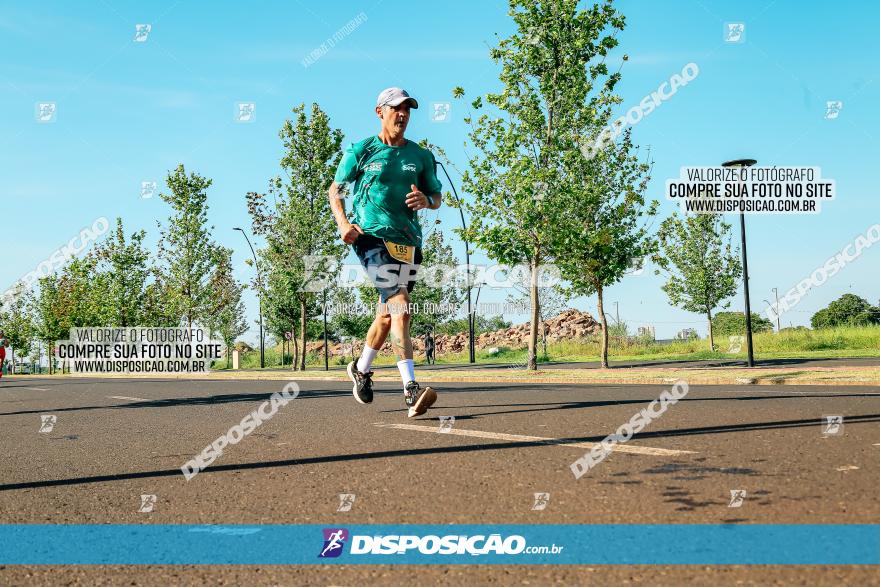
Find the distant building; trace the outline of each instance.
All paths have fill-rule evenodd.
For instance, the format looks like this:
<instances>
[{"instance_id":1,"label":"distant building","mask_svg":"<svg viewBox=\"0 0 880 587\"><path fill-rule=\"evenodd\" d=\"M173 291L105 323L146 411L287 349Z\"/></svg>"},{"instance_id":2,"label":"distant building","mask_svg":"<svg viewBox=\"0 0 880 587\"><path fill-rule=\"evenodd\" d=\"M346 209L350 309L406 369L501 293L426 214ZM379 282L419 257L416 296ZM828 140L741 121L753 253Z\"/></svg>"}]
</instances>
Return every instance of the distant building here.
<instances>
[{"instance_id":1,"label":"distant building","mask_svg":"<svg viewBox=\"0 0 880 587\"><path fill-rule=\"evenodd\" d=\"M655 328L649 325L647 326L639 326L637 330L637 338L646 338L652 340L656 340L655 332Z\"/></svg>"},{"instance_id":2,"label":"distant building","mask_svg":"<svg viewBox=\"0 0 880 587\"><path fill-rule=\"evenodd\" d=\"M698 339L699 336L696 330L692 328L686 328L681 330L677 333L676 338L680 340L685 340Z\"/></svg>"}]
</instances>

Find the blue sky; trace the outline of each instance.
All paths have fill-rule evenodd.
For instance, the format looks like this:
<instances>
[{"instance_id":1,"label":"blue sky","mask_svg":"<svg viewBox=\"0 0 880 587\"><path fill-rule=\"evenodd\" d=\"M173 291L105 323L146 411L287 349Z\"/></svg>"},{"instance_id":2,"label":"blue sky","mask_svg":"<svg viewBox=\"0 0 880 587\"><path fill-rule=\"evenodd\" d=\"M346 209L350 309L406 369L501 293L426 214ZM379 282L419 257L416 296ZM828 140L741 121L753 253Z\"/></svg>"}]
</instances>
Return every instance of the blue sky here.
<instances>
[{"instance_id":1,"label":"blue sky","mask_svg":"<svg viewBox=\"0 0 880 587\"><path fill-rule=\"evenodd\" d=\"M281 5L106 2L90 3L41 2L39 9L7 3L0 13L0 191L3 237L0 288L5 289L98 217L123 217L128 231L145 228L155 244L157 223L169 212L160 198L141 199L140 182L161 179L179 163L214 180L209 196L216 240L234 249L240 279L249 279L251 269L241 263L250 253L234 226L249 226L244 193L264 190L268 179L277 173L281 152L277 132L294 104L318 102L351 142L378 131L372 108L379 90L394 84L406 88L423 103L451 101L451 88L461 85L470 97L497 88L497 67L487 58L488 47L513 30L505 2L288 2ZM879 100L876 29L879 5L864 2L804 3L793 0L720 2L705 0L651 2L628 0L616 3L628 19L615 60L628 53L620 87L622 113L691 61L699 64L700 75L633 128L635 142L651 147L655 165L648 196L662 200L665 179L677 177L680 166L716 165L730 158L753 157L762 165L818 166L837 183L838 197L815 216L747 216L753 307L761 311L772 287L787 291L880 218L874 156L880 153L880 123L873 106ZM628 277L607 291L607 307L634 327L652 323L663 338L689 326L705 331L702 317L670 307L650 266L642 275ZM857 293L876 304L880 295L880 248L877 244L782 317L785 324L808 324L811 314L845 292ZM407 135L443 146L458 167L465 168L463 102L453 102L450 123L432 123L427 106L415 111ZM360 12L367 20L315 63L304 68L302 59ZM245 125L234 121L235 102L255 102L256 121ZM57 104L55 123L38 124L34 112L38 101ZM725 22L745 23L745 42L724 43ZM824 118L828 100L841 100L844 106L835 120ZM448 208L439 214L447 230L457 226L457 211ZM136 23L152 25L146 42L133 42ZM595 313L595 298L573 300L571 306ZM507 292L483 291L480 301L503 301ZM256 298L247 294L251 319L256 317ZM674 209L673 203L662 201L663 217ZM741 294L731 307L742 309ZM525 316L507 316L522 323Z\"/></svg>"}]
</instances>

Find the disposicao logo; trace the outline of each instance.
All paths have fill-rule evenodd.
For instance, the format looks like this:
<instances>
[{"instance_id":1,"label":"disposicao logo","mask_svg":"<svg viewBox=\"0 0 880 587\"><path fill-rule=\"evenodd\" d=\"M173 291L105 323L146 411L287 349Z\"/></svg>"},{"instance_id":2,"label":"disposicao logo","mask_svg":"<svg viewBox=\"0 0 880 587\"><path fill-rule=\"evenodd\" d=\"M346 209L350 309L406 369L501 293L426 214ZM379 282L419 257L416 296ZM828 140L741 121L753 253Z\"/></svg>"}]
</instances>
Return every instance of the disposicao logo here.
<instances>
[{"instance_id":1,"label":"disposicao logo","mask_svg":"<svg viewBox=\"0 0 880 587\"><path fill-rule=\"evenodd\" d=\"M490 554L507 555L515 555L527 550L525 537L512 535L505 538L498 534L486 535L471 536L445 535L447 536L429 535L425 536L409 535L366 536L358 535L352 536L350 554L355 555L369 554L374 555L402 555L414 550L423 555L459 555L466 554L477 556Z\"/></svg>"},{"instance_id":2,"label":"disposicao logo","mask_svg":"<svg viewBox=\"0 0 880 587\"><path fill-rule=\"evenodd\" d=\"M487 555L560 554L564 547L555 545L527 546L525 537L518 535L505 536L495 533L487 535L368 535L350 534L349 530L342 528L323 529L323 548L318 558L331 558L339 557L345 549L346 542L350 543L348 550L350 555L463 555L480 556Z\"/></svg>"}]
</instances>

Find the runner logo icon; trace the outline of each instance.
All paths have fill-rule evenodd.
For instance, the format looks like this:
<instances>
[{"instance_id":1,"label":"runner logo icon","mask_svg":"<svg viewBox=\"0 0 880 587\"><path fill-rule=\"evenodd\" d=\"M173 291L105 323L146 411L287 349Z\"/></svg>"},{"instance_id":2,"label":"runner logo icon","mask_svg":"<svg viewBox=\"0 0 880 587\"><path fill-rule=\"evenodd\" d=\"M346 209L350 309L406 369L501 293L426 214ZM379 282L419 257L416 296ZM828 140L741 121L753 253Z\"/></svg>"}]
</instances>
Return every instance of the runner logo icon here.
<instances>
[{"instance_id":1,"label":"runner logo icon","mask_svg":"<svg viewBox=\"0 0 880 587\"><path fill-rule=\"evenodd\" d=\"M323 548L318 558L333 558L338 557L342 554L344 545L349 536L349 530L342 528L331 528L322 530L324 537Z\"/></svg>"},{"instance_id":2,"label":"runner logo icon","mask_svg":"<svg viewBox=\"0 0 880 587\"><path fill-rule=\"evenodd\" d=\"M827 415L823 418L825 419L823 434L827 436L832 435L838 435L842 433L843 423L844 417L841 415Z\"/></svg>"},{"instance_id":3,"label":"runner logo icon","mask_svg":"<svg viewBox=\"0 0 880 587\"><path fill-rule=\"evenodd\" d=\"M39 431L41 433L51 433L57 421L57 416L53 415L41 415L41 423Z\"/></svg>"},{"instance_id":4,"label":"runner logo icon","mask_svg":"<svg viewBox=\"0 0 880 587\"><path fill-rule=\"evenodd\" d=\"M340 503L337 510L339 512L346 512L351 510L356 497L355 494L339 494Z\"/></svg>"},{"instance_id":5,"label":"runner logo icon","mask_svg":"<svg viewBox=\"0 0 880 587\"><path fill-rule=\"evenodd\" d=\"M533 505L531 509L537 511L544 510L547 506L549 502L550 498L550 493L535 493L534 496L535 500Z\"/></svg>"},{"instance_id":6,"label":"runner logo icon","mask_svg":"<svg viewBox=\"0 0 880 587\"><path fill-rule=\"evenodd\" d=\"M727 507L737 508L742 506L747 494L745 490L738 489L730 490L730 502Z\"/></svg>"}]
</instances>

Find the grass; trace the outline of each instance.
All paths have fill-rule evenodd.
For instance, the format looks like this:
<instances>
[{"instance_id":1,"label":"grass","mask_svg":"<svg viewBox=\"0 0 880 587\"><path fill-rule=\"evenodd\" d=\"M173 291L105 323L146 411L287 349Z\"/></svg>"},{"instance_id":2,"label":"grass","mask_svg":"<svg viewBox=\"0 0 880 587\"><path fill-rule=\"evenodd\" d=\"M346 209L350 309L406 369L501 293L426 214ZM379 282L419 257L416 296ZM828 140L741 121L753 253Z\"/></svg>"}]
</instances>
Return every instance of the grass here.
<instances>
[{"instance_id":1,"label":"grass","mask_svg":"<svg viewBox=\"0 0 880 587\"><path fill-rule=\"evenodd\" d=\"M265 347L265 363L268 368L276 368L281 367L281 345ZM257 369L260 365L260 354L258 349L254 351L240 354L240 368L245 369ZM319 354L313 353L309 353L307 357L307 366L319 366L323 367L323 351ZM284 360L284 366L289 368L291 367L292 357L289 353L285 353ZM330 357L330 366L340 364L342 357ZM215 365L214 369L226 369L226 362L223 358L218 365ZM345 362L341 364L347 364L346 360Z\"/></svg>"},{"instance_id":2,"label":"grass","mask_svg":"<svg viewBox=\"0 0 880 587\"><path fill-rule=\"evenodd\" d=\"M843 327L815 330L785 330L780 333L769 332L757 333L753 338L755 356L759 359L796 358L874 357L880 356L880 326L864 326L860 327ZM609 361L654 361L743 359L747 356L744 343L739 353L723 352L731 349L728 336L717 336L716 342L717 351L709 352L707 339L662 343L641 339L611 339L609 347ZM599 343L598 339L590 341L562 341L548 344L547 355L543 355L543 346L539 343L539 362L556 361L597 361L599 356ZM476 349L477 364L526 364L527 350L500 347L498 353L490 354L487 349ZM437 356L437 364L467 363L469 354L465 351L458 353L442 353ZM272 367L280 367L280 346L266 348L266 365ZM259 368L259 351L241 355L241 368ZM306 367L323 367L323 353L310 353ZM396 356L386 354L377 357L375 365L393 365L397 360ZM346 364L350 358L342 357L331 357L330 366ZM416 355L417 362L423 359L423 355ZM285 364L290 365L289 356ZM225 364L216 366L223 369Z\"/></svg>"}]
</instances>

